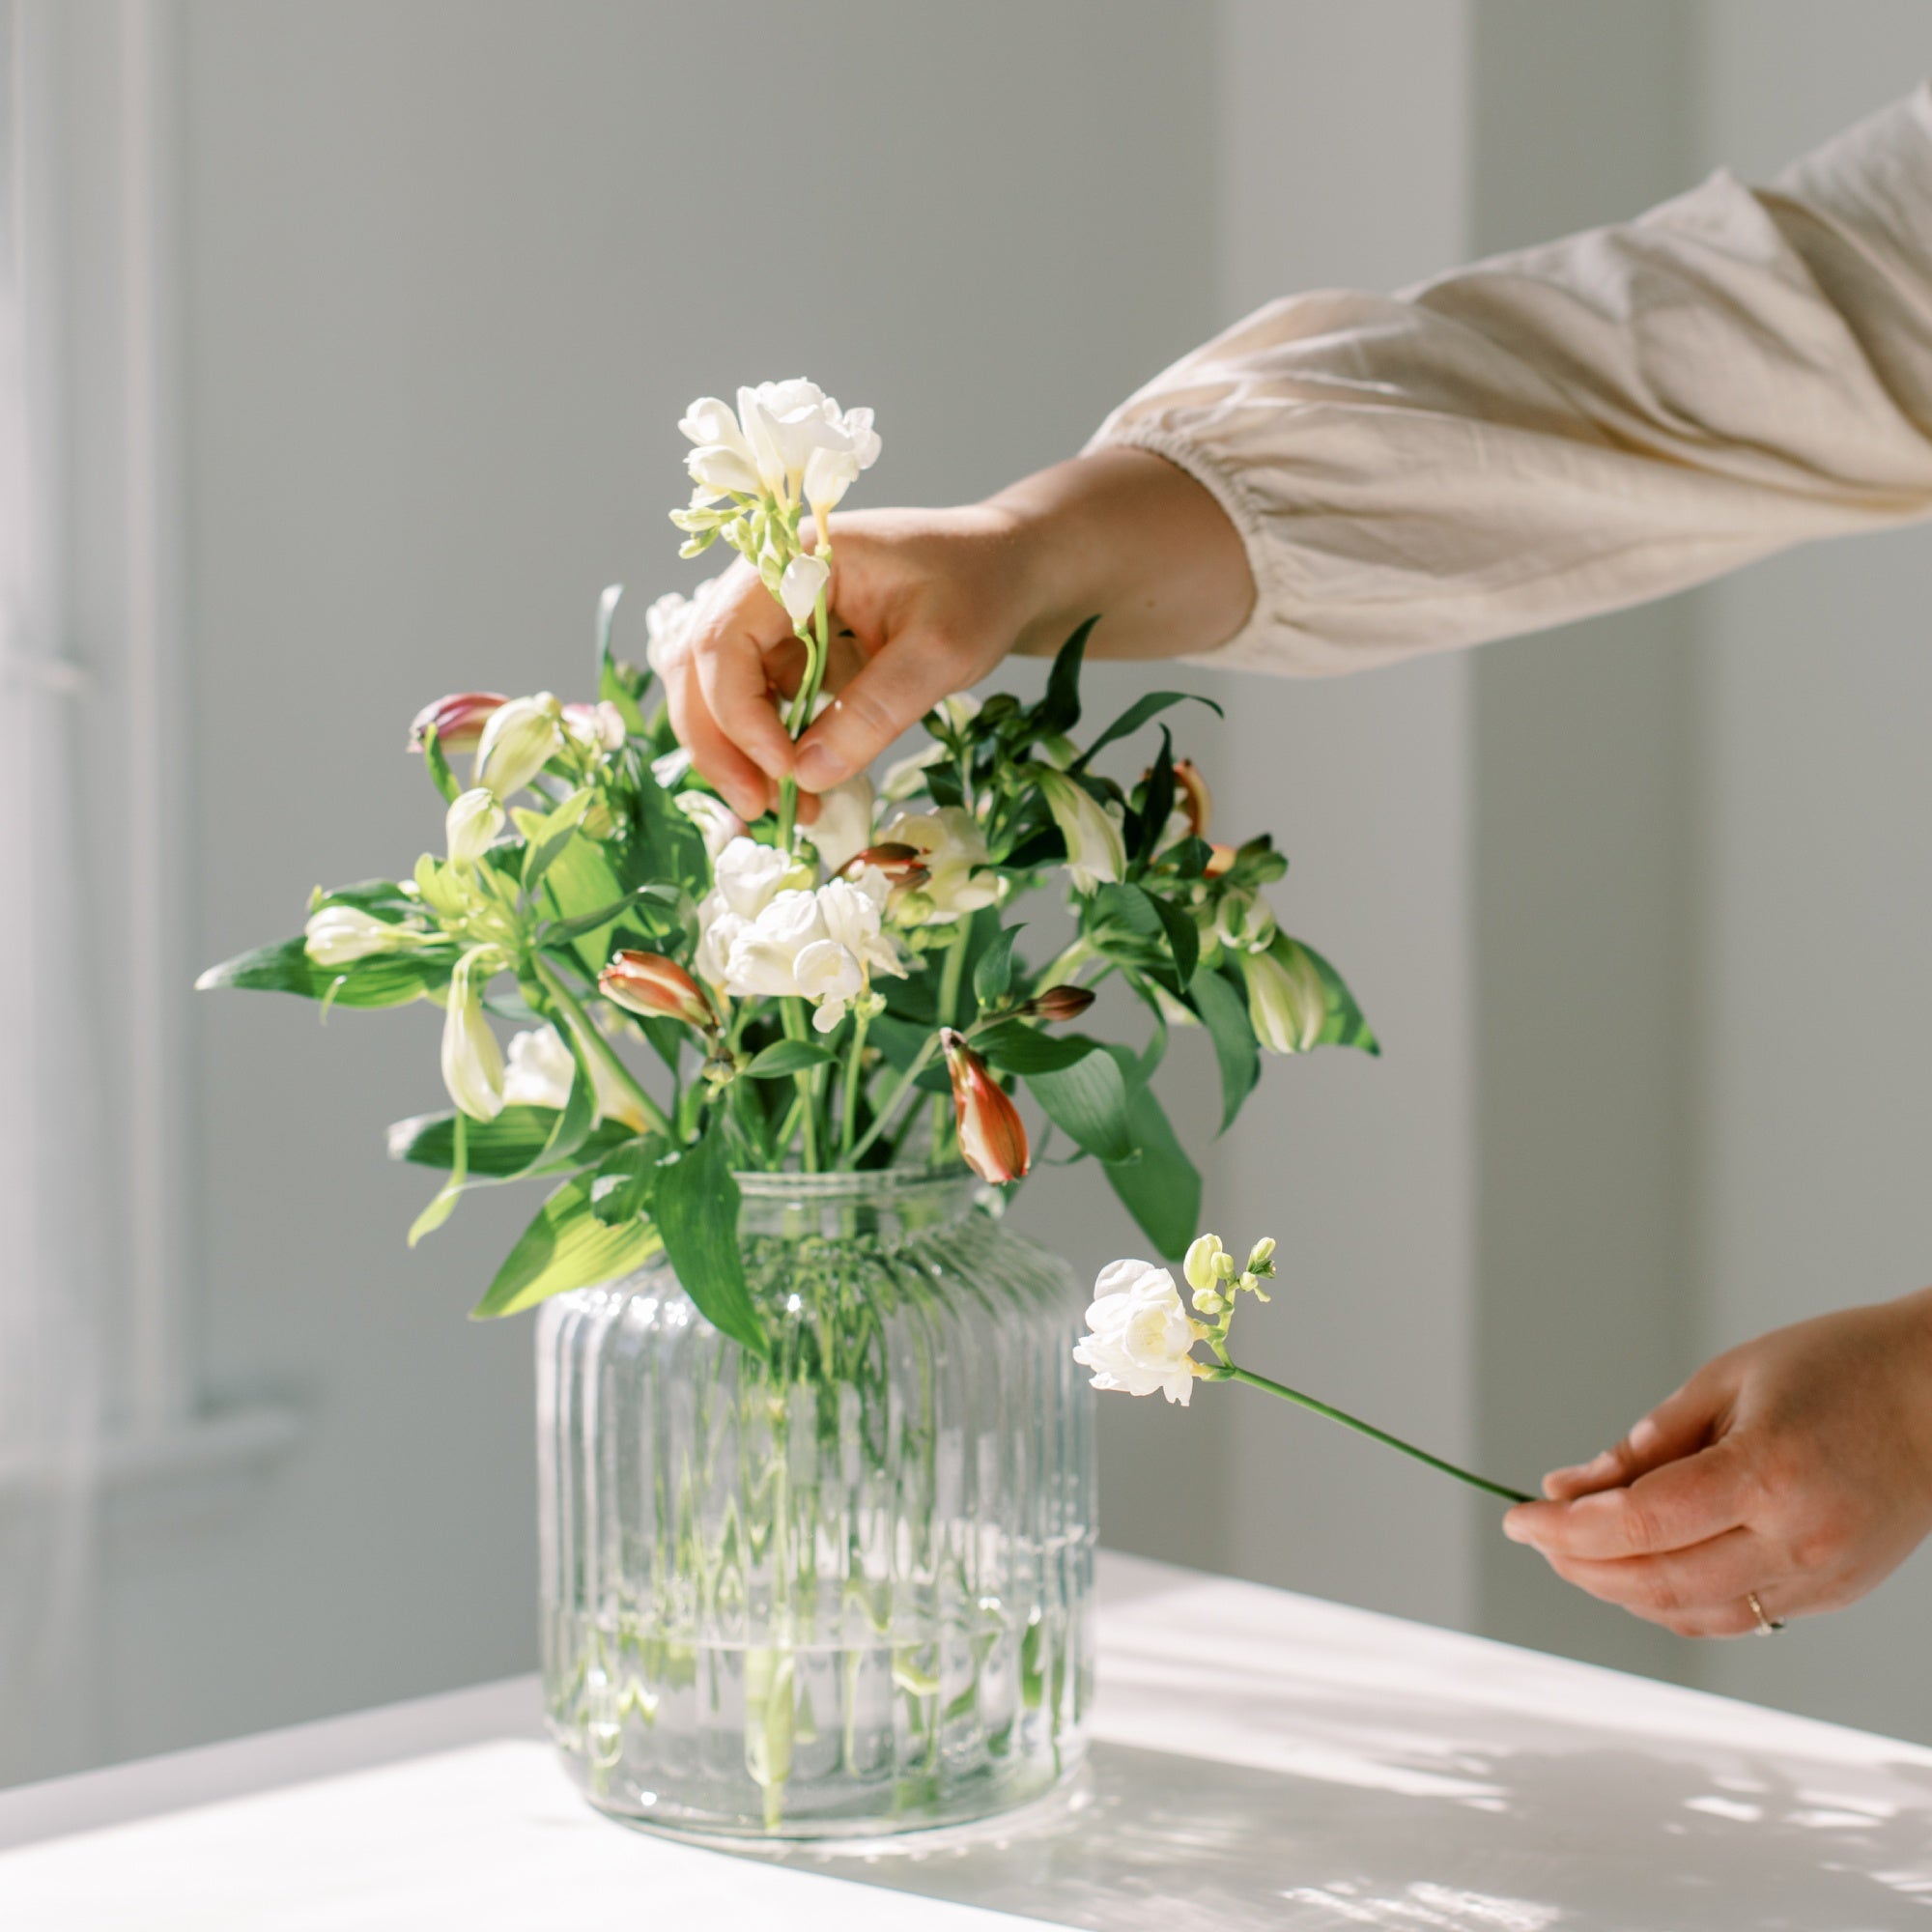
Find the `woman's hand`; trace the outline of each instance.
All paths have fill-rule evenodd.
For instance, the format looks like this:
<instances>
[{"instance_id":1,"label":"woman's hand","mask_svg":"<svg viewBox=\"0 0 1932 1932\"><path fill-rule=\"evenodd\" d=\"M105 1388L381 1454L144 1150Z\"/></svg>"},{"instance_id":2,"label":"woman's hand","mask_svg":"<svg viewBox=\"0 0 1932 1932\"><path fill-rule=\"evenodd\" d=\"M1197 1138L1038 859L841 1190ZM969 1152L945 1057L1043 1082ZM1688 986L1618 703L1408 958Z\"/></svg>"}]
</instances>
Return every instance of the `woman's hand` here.
<instances>
[{"instance_id":1,"label":"woman's hand","mask_svg":"<svg viewBox=\"0 0 1932 1932\"><path fill-rule=\"evenodd\" d=\"M1739 1635L1758 1628L1747 1593L1755 1592L1767 1617L1779 1620L1843 1607L1868 1592L1902 1562L1932 1528L1932 1290L1898 1301L1829 1315L1760 1337L1712 1361L1608 1452L1545 1478L1547 1500L1518 1506L1505 1518L1505 1533L1537 1548L1565 1579L1683 1635Z\"/></svg>"},{"instance_id":2,"label":"woman's hand","mask_svg":"<svg viewBox=\"0 0 1932 1932\"><path fill-rule=\"evenodd\" d=\"M734 563L684 648L661 668L673 725L700 771L743 818L753 819L775 800L778 781L793 774L807 792L821 792L863 768L939 700L980 680L1009 652L1050 654L1087 616L1100 615L1092 653L1112 658L1181 655L1214 648L1242 626L1254 597L1242 540L1209 493L1179 469L1149 453L1124 448L1084 456L1030 478L981 504L954 509L843 512L835 520L831 607L838 633L824 686L837 697L795 749L786 736L777 699L795 689L804 655L782 611L745 563Z\"/></svg>"}]
</instances>

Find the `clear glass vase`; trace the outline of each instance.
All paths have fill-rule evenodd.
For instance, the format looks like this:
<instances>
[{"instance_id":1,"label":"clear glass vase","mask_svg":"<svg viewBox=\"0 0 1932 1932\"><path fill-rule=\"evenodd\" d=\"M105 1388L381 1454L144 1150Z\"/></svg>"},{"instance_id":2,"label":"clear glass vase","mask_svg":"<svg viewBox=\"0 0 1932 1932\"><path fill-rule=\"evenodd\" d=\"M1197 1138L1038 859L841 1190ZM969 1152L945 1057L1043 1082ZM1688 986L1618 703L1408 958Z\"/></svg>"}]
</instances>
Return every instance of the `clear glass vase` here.
<instances>
[{"instance_id":1,"label":"clear glass vase","mask_svg":"<svg viewBox=\"0 0 1932 1932\"><path fill-rule=\"evenodd\" d=\"M1070 1354L1083 1300L1065 1263L998 1225L997 1202L969 1176L892 1173L739 1176L746 1267L773 1345L762 1360L718 1334L663 1264L547 1302L538 1326L543 1670L551 1729L592 1804L626 1819L706 1835L862 1836L963 1822L1041 1796L1081 1758L1091 1684L1090 1603L1095 1520L1091 1393Z\"/></svg>"}]
</instances>

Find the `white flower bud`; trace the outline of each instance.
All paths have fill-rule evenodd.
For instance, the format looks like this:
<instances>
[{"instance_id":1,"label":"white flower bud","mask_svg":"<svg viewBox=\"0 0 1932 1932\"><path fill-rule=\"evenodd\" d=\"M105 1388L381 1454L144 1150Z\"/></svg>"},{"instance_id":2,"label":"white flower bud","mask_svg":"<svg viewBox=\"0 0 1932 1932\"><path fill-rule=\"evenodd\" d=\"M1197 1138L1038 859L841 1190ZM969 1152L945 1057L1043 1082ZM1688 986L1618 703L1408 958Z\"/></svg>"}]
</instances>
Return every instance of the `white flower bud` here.
<instances>
[{"instance_id":1,"label":"white flower bud","mask_svg":"<svg viewBox=\"0 0 1932 1932\"><path fill-rule=\"evenodd\" d=\"M305 954L315 965L330 969L349 966L363 958L426 943L420 923L400 923L383 921L358 908L336 904L323 907L309 917L305 928Z\"/></svg>"},{"instance_id":2,"label":"white flower bud","mask_svg":"<svg viewBox=\"0 0 1932 1932\"><path fill-rule=\"evenodd\" d=\"M479 997L471 989L471 979L479 958L474 951L460 960L449 986L440 1054L441 1075L454 1105L473 1119L493 1121L502 1109L505 1071L501 1051L484 1014Z\"/></svg>"},{"instance_id":3,"label":"white flower bud","mask_svg":"<svg viewBox=\"0 0 1932 1932\"><path fill-rule=\"evenodd\" d=\"M1248 955L1243 963L1248 988L1250 1020L1261 1045L1269 1052L1280 1054L1308 1051L1318 1042L1326 1017L1326 994L1320 976L1305 951L1279 936L1267 952Z\"/></svg>"},{"instance_id":4,"label":"white flower bud","mask_svg":"<svg viewBox=\"0 0 1932 1932\"><path fill-rule=\"evenodd\" d=\"M480 785L464 792L448 807L445 826L449 864L472 865L478 862L503 829L506 813L495 793Z\"/></svg>"},{"instance_id":5,"label":"white flower bud","mask_svg":"<svg viewBox=\"0 0 1932 1932\"><path fill-rule=\"evenodd\" d=\"M1226 1255L1220 1238L1212 1234L1203 1234L1192 1242L1186 1252L1183 1263L1183 1273L1191 1288L1197 1291L1213 1292L1221 1278L1218 1264Z\"/></svg>"},{"instance_id":6,"label":"white flower bud","mask_svg":"<svg viewBox=\"0 0 1932 1932\"><path fill-rule=\"evenodd\" d=\"M803 628L813 614L818 598L830 576L830 567L820 556L810 554L802 554L793 557L784 569L779 584L779 597L795 627Z\"/></svg>"},{"instance_id":7,"label":"white flower bud","mask_svg":"<svg viewBox=\"0 0 1932 1932\"><path fill-rule=\"evenodd\" d=\"M528 784L563 748L560 704L553 695L541 692L532 696L511 699L492 714L479 744L474 776L474 783L503 800Z\"/></svg>"},{"instance_id":8,"label":"white flower bud","mask_svg":"<svg viewBox=\"0 0 1932 1932\"><path fill-rule=\"evenodd\" d=\"M1067 847L1067 866L1075 892L1089 895L1101 884L1121 881L1127 867L1122 828L1095 798L1074 780L1057 771L1042 770L1036 780Z\"/></svg>"}]
</instances>

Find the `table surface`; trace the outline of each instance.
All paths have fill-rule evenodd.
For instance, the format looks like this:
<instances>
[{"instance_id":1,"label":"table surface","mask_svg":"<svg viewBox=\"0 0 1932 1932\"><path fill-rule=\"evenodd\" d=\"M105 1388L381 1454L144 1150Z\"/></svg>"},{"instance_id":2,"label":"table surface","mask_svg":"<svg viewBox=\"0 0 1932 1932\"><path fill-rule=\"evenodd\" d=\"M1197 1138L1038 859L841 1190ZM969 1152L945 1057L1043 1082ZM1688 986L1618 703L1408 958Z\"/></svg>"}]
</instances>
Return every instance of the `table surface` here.
<instances>
[{"instance_id":1,"label":"table surface","mask_svg":"<svg viewBox=\"0 0 1932 1932\"><path fill-rule=\"evenodd\" d=\"M1854 1932L1932 1924L1932 1750L1269 1589L1109 1554L1101 1560L1098 1692L1091 1765L1078 1790L1000 1822L853 1850L728 1856L621 1829L582 1805L540 1737L534 1680L513 1681L0 1794L0 1925L8 1932L487 1932L780 1925L787 1932L979 1932L1029 1921L1118 1932L1153 1928L1403 1928L1403 1932Z\"/></svg>"}]
</instances>

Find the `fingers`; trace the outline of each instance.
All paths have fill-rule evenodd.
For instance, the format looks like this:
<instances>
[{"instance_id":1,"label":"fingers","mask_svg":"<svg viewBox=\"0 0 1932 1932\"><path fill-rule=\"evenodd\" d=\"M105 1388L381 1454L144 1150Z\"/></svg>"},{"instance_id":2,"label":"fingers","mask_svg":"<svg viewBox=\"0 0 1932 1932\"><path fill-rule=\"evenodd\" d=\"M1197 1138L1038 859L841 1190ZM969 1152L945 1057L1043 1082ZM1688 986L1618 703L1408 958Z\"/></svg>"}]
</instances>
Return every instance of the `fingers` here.
<instances>
[{"instance_id":1,"label":"fingers","mask_svg":"<svg viewBox=\"0 0 1932 1932\"><path fill-rule=\"evenodd\" d=\"M749 825L767 810L772 789L765 774L744 756L719 729L706 704L695 668L686 656L667 666L663 673L667 703L677 739L691 752L694 764L732 809Z\"/></svg>"},{"instance_id":2,"label":"fingers","mask_svg":"<svg viewBox=\"0 0 1932 1932\"><path fill-rule=\"evenodd\" d=\"M799 742L797 771L800 783L810 792L823 792L865 767L890 744L943 698L972 680L961 673L961 659L944 639L913 630L869 660Z\"/></svg>"},{"instance_id":3,"label":"fingers","mask_svg":"<svg viewBox=\"0 0 1932 1932\"><path fill-rule=\"evenodd\" d=\"M748 819L757 817L772 795L771 781L790 774L793 750L772 693L774 665L797 654L789 621L751 569L736 564L706 601L702 616L665 680L673 724L699 772Z\"/></svg>"},{"instance_id":4,"label":"fingers","mask_svg":"<svg viewBox=\"0 0 1932 1932\"><path fill-rule=\"evenodd\" d=\"M1682 1549L1742 1524L1752 1487L1745 1457L1729 1444L1722 1442L1640 1476L1630 1486L1586 1494L1570 1501L1544 1501L1518 1505L1504 1519L1504 1532L1514 1540L1530 1544L1551 1559L1611 1560Z\"/></svg>"},{"instance_id":5,"label":"fingers","mask_svg":"<svg viewBox=\"0 0 1932 1932\"><path fill-rule=\"evenodd\" d=\"M1656 1555L1606 1561L1551 1555L1551 1566L1559 1576L1597 1598L1688 1636L1738 1635L1757 1628L1747 1594L1757 1589L1760 1602L1776 1603L1777 1587L1766 1585L1767 1573L1776 1562L1755 1532L1739 1527L1681 1550Z\"/></svg>"},{"instance_id":6,"label":"fingers","mask_svg":"<svg viewBox=\"0 0 1932 1932\"><path fill-rule=\"evenodd\" d=\"M1704 1448L1714 1434L1722 1398L1701 1375L1685 1385L1640 1420L1619 1443L1584 1463L1554 1470L1543 1478L1546 1495L1562 1501L1615 1487L1626 1487L1647 1472Z\"/></svg>"}]
</instances>

